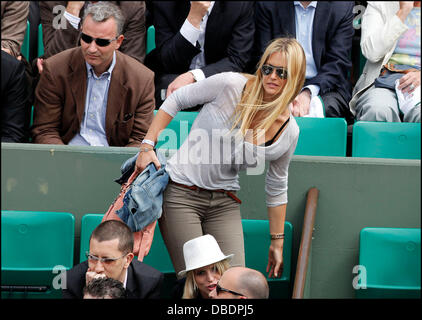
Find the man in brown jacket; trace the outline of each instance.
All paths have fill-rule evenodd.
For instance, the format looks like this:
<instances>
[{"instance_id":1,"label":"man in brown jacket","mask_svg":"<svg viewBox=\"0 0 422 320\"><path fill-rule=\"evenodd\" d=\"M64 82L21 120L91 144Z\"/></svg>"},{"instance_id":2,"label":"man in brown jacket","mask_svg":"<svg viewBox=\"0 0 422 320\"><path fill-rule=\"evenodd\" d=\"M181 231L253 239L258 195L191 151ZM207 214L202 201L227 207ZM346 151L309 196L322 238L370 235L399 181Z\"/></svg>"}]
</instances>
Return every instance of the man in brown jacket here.
<instances>
[{"instance_id":1,"label":"man in brown jacket","mask_svg":"<svg viewBox=\"0 0 422 320\"><path fill-rule=\"evenodd\" d=\"M76 47L78 44L79 29L78 20L83 17L88 5L91 1L39 1L41 22L43 30L44 54L44 59L70 48ZM118 50L136 59L142 63L144 63L146 42L145 39L146 35L145 22L145 5L144 1L109 1L117 5L125 18L122 35L123 34L126 40Z\"/></svg>"},{"instance_id":2,"label":"man in brown jacket","mask_svg":"<svg viewBox=\"0 0 422 320\"><path fill-rule=\"evenodd\" d=\"M86 10L81 30L81 46L66 50L44 61L44 69L35 93L33 135L34 143L106 146L140 146L152 120L154 107L154 73L139 62L117 50L123 42L124 37L122 33L124 18L119 8L111 3L101 2L91 6Z\"/></svg>"}]
</instances>

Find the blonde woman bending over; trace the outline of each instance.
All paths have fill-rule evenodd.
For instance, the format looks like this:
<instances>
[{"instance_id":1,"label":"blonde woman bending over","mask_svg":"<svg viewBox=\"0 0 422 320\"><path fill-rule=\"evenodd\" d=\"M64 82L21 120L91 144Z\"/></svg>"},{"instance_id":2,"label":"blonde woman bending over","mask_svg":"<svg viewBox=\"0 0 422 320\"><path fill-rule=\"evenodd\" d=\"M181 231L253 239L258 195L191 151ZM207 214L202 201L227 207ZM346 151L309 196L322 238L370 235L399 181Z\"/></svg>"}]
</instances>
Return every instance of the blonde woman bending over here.
<instances>
[{"instance_id":1,"label":"blonde woman bending over","mask_svg":"<svg viewBox=\"0 0 422 320\"><path fill-rule=\"evenodd\" d=\"M271 238L267 269L270 277L281 277L284 229L287 201L288 168L299 137L299 128L288 107L302 88L305 78L306 59L302 48L294 38L277 38L267 47L260 61L255 76L231 72L220 73L177 90L165 100L154 119L146 135L136 162L136 170L140 172L152 161L158 169L160 164L153 149L159 135L181 108L188 108L200 104L204 105L195 120L187 138L176 153L168 160L166 167L170 180L163 196L163 212L159 222L160 229L177 274L184 266L182 246L187 240L209 233L214 236L223 252L234 252L233 266L245 266L243 234L240 211L240 202L235 193L240 189L238 172L245 169L247 174L257 174L264 175L265 161L269 161L269 167L265 175L265 189Z\"/></svg>"}]
</instances>

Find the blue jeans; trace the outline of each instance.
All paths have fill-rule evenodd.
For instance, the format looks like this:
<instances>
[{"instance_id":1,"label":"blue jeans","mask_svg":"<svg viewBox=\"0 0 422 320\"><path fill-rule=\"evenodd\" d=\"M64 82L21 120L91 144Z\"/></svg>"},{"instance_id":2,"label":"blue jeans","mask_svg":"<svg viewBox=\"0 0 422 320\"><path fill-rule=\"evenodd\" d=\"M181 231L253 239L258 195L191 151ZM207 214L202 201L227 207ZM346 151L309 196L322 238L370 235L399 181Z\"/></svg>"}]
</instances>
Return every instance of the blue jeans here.
<instances>
[{"instance_id":1,"label":"blue jeans","mask_svg":"<svg viewBox=\"0 0 422 320\"><path fill-rule=\"evenodd\" d=\"M123 201L123 207L115 212L130 228L134 232L141 230L151 223L160 218L162 213L163 193L167 186L169 180L169 176L165 170L165 159L160 153L156 153L161 164L161 167L158 171L153 163L152 163L147 166L142 173L140 173L126 192ZM134 166L136 161L137 155L127 160L123 165L122 168L128 170Z\"/></svg>"}]
</instances>

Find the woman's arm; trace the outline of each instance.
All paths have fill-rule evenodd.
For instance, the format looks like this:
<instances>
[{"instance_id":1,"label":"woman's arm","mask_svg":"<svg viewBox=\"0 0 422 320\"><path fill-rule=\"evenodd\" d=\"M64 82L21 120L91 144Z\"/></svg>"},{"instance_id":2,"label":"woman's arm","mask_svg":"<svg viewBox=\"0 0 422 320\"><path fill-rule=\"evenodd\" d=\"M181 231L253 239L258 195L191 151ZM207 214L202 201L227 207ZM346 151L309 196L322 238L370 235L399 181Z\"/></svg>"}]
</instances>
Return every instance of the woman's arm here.
<instances>
[{"instance_id":1,"label":"woman's arm","mask_svg":"<svg viewBox=\"0 0 422 320\"><path fill-rule=\"evenodd\" d=\"M215 100L219 94L223 91L224 87L232 81L238 80L234 78L234 74L226 73L222 73L217 75L207 78L199 82L184 86L173 92L164 102L157 113L152 122L149 129L144 138L146 140L150 140L156 143L159 135L163 129L165 129L173 118L180 110L209 102ZM135 171L142 172L149 163L153 162L157 169L161 167L151 145L143 143L145 144L141 144L141 151L136 161Z\"/></svg>"},{"instance_id":2,"label":"woman's arm","mask_svg":"<svg viewBox=\"0 0 422 320\"><path fill-rule=\"evenodd\" d=\"M157 113L153 120L147 133L144 139L152 141L156 143L159 135L162 130L165 129L173 118L173 117L164 111L160 109ZM141 144L140 152L137 158L135 167L135 171L141 172L152 162L154 163L157 169L161 168L161 165L151 145L145 143Z\"/></svg>"},{"instance_id":3,"label":"woman's arm","mask_svg":"<svg viewBox=\"0 0 422 320\"><path fill-rule=\"evenodd\" d=\"M283 270L283 252L284 238L279 239L272 239L270 244L268 262L266 272L269 272L269 277L281 277ZM270 235L280 234L284 234L284 228L287 204L285 204L275 207L268 207L268 215L270 227Z\"/></svg>"},{"instance_id":4,"label":"woman's arm","mask_svg":"<svg viewBox=\"0 0 422 320\"><path fill-rule=\"evenodd\" d=\"M299 129L296 125L296 128L285 128L290 129L284 136L285 142L279 142L285 145L280 148L289 148L283 152L281 157L270 162L270 165L266 175L266 183L265 187L266 195L266 203L268 210L268 215L270 227L270 235L279 234L284 234L284 228L286 213L287 203L288 169L298 141L299 135ZM270 277L281 277L283 269L283 249L284 239L272 239L270 244L267 271ZM294 125L291 122L289 126Z\"/></svg>"}]
</instances>

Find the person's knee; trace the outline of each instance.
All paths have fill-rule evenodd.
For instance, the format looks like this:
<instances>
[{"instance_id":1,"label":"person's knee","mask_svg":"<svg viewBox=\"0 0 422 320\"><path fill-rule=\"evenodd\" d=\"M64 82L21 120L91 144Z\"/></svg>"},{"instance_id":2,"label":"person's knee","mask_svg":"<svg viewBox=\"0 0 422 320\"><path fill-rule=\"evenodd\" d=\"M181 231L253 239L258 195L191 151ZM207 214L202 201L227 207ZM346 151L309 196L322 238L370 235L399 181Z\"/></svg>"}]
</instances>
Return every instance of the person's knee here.
<instances>
[{"instance_id":1,"label":"person's knee","mask_svg":"<svg viewBox=\"0 0 422 320\"><path fill-rule=\"evenodd\" d=\"M420 123L420 114L421 108L420 104L414 107L405 114L403 118L403 122L407 122Z\"/></svg>"},{"instance_id":2,"label":"person's knee","mask_svg":"<svg viewBox=\"0 0 422 320\"><path fill-rule=\"evenodd\" d=\"M387 100L379 99L375 98L375 97L364 102L357 106L357 112L356 119L362 121L368 121L391 122L400 122L397 105L398 104Z\"/></svg>"},{"instance_id":3,"label":"person's knee","mask_svg":"<svg viewBox=\"0 0 422 320\"><path fill-rule=\"evenodd\" d=\"M349 106L345 99L338 93L331 93L333 94L328 94L321 96L324 103L325 117L330 118L330 117L335 118L345 118L348 124L353 124L353 115L350 111Z\"/></svg>"}]
</instances>

